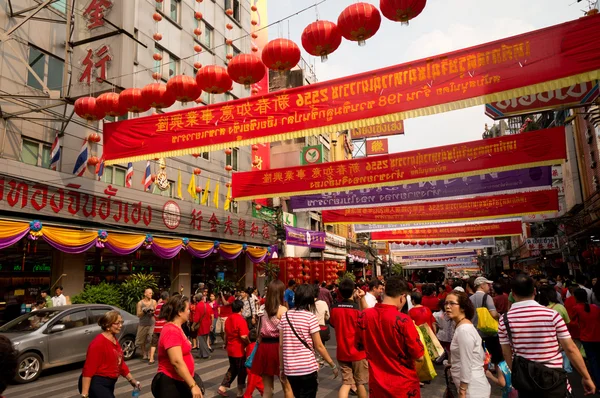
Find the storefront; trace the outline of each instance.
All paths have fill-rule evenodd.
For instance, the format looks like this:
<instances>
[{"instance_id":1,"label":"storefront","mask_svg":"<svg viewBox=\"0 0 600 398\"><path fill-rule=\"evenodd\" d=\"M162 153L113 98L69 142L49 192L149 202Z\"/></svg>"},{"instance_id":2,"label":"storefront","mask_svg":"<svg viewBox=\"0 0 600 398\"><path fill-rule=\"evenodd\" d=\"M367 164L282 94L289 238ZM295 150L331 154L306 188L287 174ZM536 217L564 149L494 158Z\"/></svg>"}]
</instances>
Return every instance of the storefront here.
<instances>
[{"instance_id":1,"label":"storefront","mask_svg":"<svg viewBox=\"0 0 600 398\"><path fill-rule=\"evenodd\" d=\"M346 271L346 267L347 251L346 247L347 243L346 238L341 237L337 235L327 232L326 235L326 245L324 250L323 255L324 260L329 261L335 261L337 265L339 275Z\"/></svg>"}]
</instances>

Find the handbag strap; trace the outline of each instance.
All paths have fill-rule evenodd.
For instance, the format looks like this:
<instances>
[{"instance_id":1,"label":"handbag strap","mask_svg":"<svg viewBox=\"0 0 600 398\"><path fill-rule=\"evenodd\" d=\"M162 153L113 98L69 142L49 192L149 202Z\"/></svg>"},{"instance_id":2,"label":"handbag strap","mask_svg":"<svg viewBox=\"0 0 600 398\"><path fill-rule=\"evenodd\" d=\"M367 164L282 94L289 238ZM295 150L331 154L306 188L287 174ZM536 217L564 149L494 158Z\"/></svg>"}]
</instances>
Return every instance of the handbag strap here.
<instances>
[{"instance_id":1,"label":"handbag strap","mask_svg":"<svg viewBox=\"0 0 600 398\"><path fill-rule=\"evenodd\" d=\"M488 296L489 296L488 293L485 293L483 299L482 298L482 303L480 307L478 308L483 308L483 307L487 308L486 304Z\"/></svg>"},{"instance_id":2,"label":"handbag strap","mask_svg":"<svg viewBox=\"0 0 600 398\"><path fill-rule=\"evenodd\" d=\"M509 342L513 350L513 355L515 354L514 351L513 341L512 338L512 334L508 319L508 317L507 313L504 313L503 316L504 323L506 330L508 336Z\"/></svg>"},{"instance_id":3,"label":"handbag strap","mask_svg":"<svg viewBox=\"0 0 600 398\"><path fill-rule=\"evenodd\" d=\"M308 350L313 351L310 347L307 342L302 339L296 331L288 316L288 312L285 313L286 319L292 331L296 337Z\"/></svg>"}]
</instances>

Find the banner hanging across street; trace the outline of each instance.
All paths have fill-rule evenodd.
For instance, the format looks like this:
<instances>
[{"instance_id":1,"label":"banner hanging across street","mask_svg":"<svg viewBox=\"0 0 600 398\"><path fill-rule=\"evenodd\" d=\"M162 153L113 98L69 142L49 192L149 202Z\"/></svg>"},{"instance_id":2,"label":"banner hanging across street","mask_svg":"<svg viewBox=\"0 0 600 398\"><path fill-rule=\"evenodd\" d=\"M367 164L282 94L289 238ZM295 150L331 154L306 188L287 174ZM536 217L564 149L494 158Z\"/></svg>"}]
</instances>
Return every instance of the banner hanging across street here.
<instances>
[{"instance_id":1,"label":"banner hanging across street","mask_svg":"<svg viewBox=\"0 0 600 398\"><path fill-rule=\"evenodd\" d=\"M260 171L242 172L234 173L232 177L232 197L237 200L246 200L264 197L292 196L298 193L320 193L346 191L351 189L370 188L471 176L485 173L506 171L538 166L545 166L562 163L566 156L565 127L556 127L523 134L513 135L406 152L333 162Z\"/></svg>"},{"instance_id":2,"label":"banner hanging across street","mask_svg":"<svg viewBox=\"0 0 600 398\"><path fill-rule=\"evenodd\" d=\"M104 124L104 155L106 165L164 157L171 157L260 143L271 142L370 126L469 107L562 88L575 84L596 80L600 77L600 15L595 15L496 41L428 58L315 84L217 104Z\"/></svg>"},{"instance_id":3,"label":"banner hanging across street","mask_svg":"<svg viewBox=\"0 0 600 398\"><path fill-rule=\"evenodd\" d=\"M478 219L489 219L503 217L508 217L529 214L547 213L557 211L558 207L558 191L553 188L539 191L471 198L441 201L431 203L368 208L336 210L327 210L322 212L322 221L326 224L362 224L387 222L409 224L413 222L436 221L441 222Z\"/></svg>"},{"instance_id":4,"label":"banner hanging across street","mask_svg":"<svg viewBox=\"0 0 600 398\"><path fill-rule=\"evenodd\" d=\"M456 222L443 223L435 222L429 222L405 224L355 224L354 227L355 233L392 231L404 229L442 228L466 226L471 225L493 223L500 223L516 221L524 221L522 217L514 217L510 218L499 218L487 220L479 220Z\"/></svg>"},{"instance_id":5,"label":"banner hanging across street","mask_svg":"<svg viewBox=\"0 0 600 398\"><path fill-rule=\"evenodd\" d=\"M420 239L438 240L441 239L476 238L491 237L514 236L522 235L522 223L518 221L509 222L489 223L450 227L436 227L416 229L404 229L386 232L375 232L371 233L371 241L384 241L400 243L410 243L409 240Z\"/></svg>"},{"instance_id":6,"label":"banner hanging across street","mask_svg":"<svg viewBox=\"0 0 600 398\"><path fill-rule=\"evenodd\" d=\"M387 206L397 204L404 204L464 196L468 196L495 193L516 190L524 190L552 185L551 166L545 166L494 173L488 173L474 176L384 187L372 188L342 192L295 196L291 197L291 206L294 212L325 210L331 209Z\"/></svg>"}]
</instances>

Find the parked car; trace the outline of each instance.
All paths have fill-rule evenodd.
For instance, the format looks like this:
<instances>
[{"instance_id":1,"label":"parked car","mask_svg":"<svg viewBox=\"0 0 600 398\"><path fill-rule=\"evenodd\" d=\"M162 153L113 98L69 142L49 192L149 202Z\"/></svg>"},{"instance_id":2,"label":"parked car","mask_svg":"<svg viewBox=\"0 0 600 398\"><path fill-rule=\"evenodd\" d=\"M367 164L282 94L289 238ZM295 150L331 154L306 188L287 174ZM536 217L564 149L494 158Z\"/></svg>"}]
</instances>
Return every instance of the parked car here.
<instances>
[{"instance_id":1,"label":"parked car","mask_svg":"<svg viewBox=\"0 0 600 398\"><path fill-rule=\"evenodd\" d=\"M18 383L27 383L36 380L44 369L85 361L88 345L102 331L97 322L108 311L117 310L121 313L124 323L121 333L118 337L126 360L132 358L135 353L135 337L139 321L137 317L121 309L106 305L98 304L78 304L49 308L25 314L0 327L0 334L9 338L19 353L17 373L14 380Z\"/></svg>"}]
</instances>

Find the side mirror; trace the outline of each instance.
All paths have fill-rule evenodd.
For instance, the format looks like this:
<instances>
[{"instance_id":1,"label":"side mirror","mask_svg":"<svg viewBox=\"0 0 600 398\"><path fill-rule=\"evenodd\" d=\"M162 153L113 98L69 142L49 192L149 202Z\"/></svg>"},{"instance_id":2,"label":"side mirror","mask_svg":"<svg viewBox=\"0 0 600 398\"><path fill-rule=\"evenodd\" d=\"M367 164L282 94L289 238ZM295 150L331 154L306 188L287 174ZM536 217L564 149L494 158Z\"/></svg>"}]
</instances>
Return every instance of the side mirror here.
<instances>
[{"instance_id":1,"label":"side mirror","mask_svg":"<svg viewBox=\"0 0 600 398\"><path fill-rule=\"evenodd\" d=\"M63 331L66 329L66 325L62 324L56 324L52 326L49 332L51 333L55 333Z\"/></svg>"}]
</instances>

